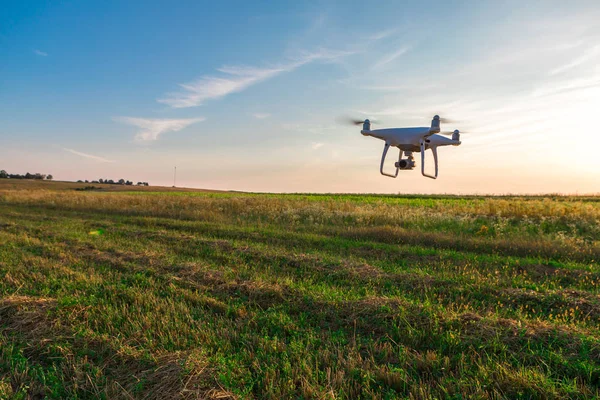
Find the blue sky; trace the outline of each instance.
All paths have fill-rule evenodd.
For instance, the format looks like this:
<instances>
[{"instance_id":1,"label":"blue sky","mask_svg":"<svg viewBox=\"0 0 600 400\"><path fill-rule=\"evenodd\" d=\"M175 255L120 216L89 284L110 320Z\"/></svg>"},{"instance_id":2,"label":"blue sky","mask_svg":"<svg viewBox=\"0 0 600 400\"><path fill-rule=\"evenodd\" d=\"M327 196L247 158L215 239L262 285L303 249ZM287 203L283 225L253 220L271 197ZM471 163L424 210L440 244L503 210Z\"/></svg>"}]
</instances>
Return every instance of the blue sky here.
<instances>
[{"instance_id":1,"label":"blue sky","mask_svg":"<svg viewBox=\"0 0 600 400\"><path fill-rule=\"evenodd\" d=\"M597 152L600 140L595 128L600 98L600 4L596 1L410 2L239 2L7 1L0 16L0 167L11 172L52 172L57 179L123 178L170 185L174 164L178 167L178 185L256 191L382 192L467 193L600 192ZM426 126L435 112L461 121L454 128L466 130L461 147L440 149L440 177L436 182L422 178L418 171L404 172L395 181L378 174L382 142L361 136L357 129L335 123L338 116L376 117L385 126Z\"/></svg>"}]
</instances>

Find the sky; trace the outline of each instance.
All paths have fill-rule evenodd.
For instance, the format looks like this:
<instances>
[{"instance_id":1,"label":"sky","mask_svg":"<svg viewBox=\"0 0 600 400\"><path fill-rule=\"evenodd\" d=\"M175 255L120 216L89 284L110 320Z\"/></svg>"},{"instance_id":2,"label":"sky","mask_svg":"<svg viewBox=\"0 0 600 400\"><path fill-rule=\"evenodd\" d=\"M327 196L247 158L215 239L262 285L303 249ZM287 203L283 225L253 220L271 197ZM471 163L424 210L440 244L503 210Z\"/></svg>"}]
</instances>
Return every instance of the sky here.
<instances>
[{"instance_id":1,"label":"sky","mask_svg":"<svg viewBox=\"0 0 600 400\"><path fill-rule=\"evenodd\" d=\"M39 172L52 174L56 180L126 179L170 186L177 166L177 186L261 192L476 193L600 193L600 133L596 119L600 112L600 5L598 1L305 1L248 2L244 1L3 1L0 16L0 168L12 173ZM340 117L376 118L378 128L428 126L434 113L457 121L442 126L442 130L463 130L461 146L439 148L440 174L436 181L422 177L419 170L401 171L396 180L378 174L383 142L360 134L360 128L339 123Z\"/></svg>"}]
</instances>

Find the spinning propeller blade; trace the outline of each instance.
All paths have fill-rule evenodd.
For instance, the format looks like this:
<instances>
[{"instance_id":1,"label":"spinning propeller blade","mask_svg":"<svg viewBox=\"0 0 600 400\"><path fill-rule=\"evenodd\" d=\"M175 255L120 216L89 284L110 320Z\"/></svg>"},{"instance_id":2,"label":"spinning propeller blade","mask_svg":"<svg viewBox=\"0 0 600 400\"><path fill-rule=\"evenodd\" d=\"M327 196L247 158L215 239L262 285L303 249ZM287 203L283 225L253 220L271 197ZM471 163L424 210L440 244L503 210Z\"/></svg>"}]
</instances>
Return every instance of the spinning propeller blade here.
<instances>
[{"instance_id":1,"label":"spinning propeller blade","mask_svg":"<svg viewBox=\"0 0 600 400\"><path fill-rule=\"evenodd\" d=\"M450 124L455 123L459 123L462 121L458 120L455 119L442 117L440 116L447 113L435 113L434 116L438 116L441 123L447 124L450 123Z\"/></svg>"},{"instance_id":2,"label":"spinning propeller blade","mask_svg":"<svg viewBox=\"0 0 600 400\"><path fill-rule=\"evenodd\" d=\"M361 125L366 121L350 117L339 117L338 119L337 117L337 122L346 125L357 125L355 126ZM369 119L369 121L373 124L377 124L380 122L376 120Z\"/></svg>"},{"instance_id":3,"label":"spinning propeller blade","mask_svg":"<svg viewBox=\"0 0 600 400\"><path fill-rule=\"evenodd\" d=\"M445 123L457 123L458 121L452 119L440 117L440 122Z\"/></svg>"},{"instance_id":4,"label":"spinning propeller blade","mask_svg":"<svg viewBox=\"0 0 600 400\"><path fill-rule=\"evenodd\" d=\"M455 132L453 131L442 131L440 132L439 133L439 134L446 135L451 135ZM468 131L459 130L460 135L461 134L466 133L471 133Z\"/></svg>"}]
</instances>

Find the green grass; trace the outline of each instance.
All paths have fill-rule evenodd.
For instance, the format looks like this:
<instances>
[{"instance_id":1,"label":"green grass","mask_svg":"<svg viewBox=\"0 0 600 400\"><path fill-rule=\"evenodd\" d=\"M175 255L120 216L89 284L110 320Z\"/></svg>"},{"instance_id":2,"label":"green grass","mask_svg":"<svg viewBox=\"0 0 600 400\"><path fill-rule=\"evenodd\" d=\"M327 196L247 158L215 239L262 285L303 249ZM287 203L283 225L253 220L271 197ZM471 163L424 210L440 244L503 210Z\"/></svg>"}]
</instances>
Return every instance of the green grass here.
<instances>
[{"instance_id":1,"label":"green grass","mask_svg":"<svg viewBox=\"0 0 600 400\"><path fill-rule=\"evenodd\" d=\"M587 398L600 396L600 266L600 204L597 197L497 197L337 195L283 195L234 193L76 192L72 190L12 190L0 190L0 398L263 398Z\"/></svg>"}]
</instances>

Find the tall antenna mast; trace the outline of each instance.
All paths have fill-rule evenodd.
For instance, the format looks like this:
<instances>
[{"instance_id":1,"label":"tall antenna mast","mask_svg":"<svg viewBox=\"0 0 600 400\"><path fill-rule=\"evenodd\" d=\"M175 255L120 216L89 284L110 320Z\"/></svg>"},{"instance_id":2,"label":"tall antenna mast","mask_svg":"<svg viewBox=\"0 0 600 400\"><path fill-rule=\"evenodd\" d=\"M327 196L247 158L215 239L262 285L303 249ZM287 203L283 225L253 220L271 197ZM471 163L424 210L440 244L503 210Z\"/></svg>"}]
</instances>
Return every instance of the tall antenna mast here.
<instances>
[{"instance_id":1,"label":"tall antenna mast","mask_svg":"<svg viewBox=\"0 0 600 400\"><path fill-rule=\"evenodd\" d=\"M176 165L174 168L174 176L173 187L176 187Z\"/></svg>"}]
</instances>

